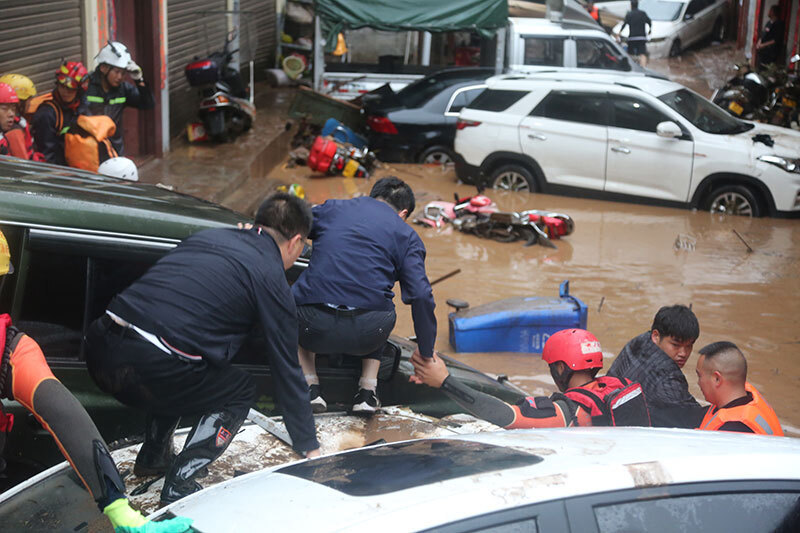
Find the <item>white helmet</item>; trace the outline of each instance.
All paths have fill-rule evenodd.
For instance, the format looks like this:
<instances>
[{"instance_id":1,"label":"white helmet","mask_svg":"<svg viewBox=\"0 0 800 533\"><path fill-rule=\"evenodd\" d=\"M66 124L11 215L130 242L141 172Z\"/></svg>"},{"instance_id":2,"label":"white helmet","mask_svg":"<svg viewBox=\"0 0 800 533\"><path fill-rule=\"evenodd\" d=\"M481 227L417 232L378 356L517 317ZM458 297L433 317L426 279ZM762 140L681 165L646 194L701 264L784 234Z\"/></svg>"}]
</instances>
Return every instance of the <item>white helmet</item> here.
<instances>
[{"instance_id":1,"label":"white helmet","mask_svg":"<svg viewBox=\"0 0 800 533\"><path fill-rule=\"evenodd\" d=\"M107 45L104 46L95 57L95 68L102 64L106 64L123 69L127 69L129 64L133 63L132 58L126 46L120 42L114 41L108 41Z\"/></svg>"},{"instance_id":2,"label":"white helmet","mask_svg":"<svg viewBox=\"0 0 800 533\"><path fill-rule=\"evenodd\" d=\"M139 181L137 168L134 162L128 158L124 157L115 157L107 160L100 164L97 173L112 177L119 178L131 181Z\"/></svg>"}]
</instances>

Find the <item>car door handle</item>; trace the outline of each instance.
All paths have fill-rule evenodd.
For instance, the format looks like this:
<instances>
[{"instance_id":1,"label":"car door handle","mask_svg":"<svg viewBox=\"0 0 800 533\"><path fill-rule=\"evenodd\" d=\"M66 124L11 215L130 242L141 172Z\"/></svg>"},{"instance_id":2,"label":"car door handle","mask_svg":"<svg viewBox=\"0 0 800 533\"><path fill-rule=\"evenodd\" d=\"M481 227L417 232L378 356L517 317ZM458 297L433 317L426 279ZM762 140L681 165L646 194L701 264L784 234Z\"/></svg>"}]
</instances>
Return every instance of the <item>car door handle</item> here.
<instances>
[{"instance_id":1,"label":"car door handle","mask_svg":"<svg viewBox=\"0 0 800 533\"><path fill-rule=\"evenodd\" d=\"M528 134L528 138L539 140L545 141L547 138L545 135L540 134Z\"/></svg>"},{"instance_id":2,"label":"car door handle","mask_svg":"<svg viewBox=\"0 0 800 533\"><path fill-rule=\"evenodd\" d=\"M612 147L611 150L615 152L626 154L630 154L630 149L626 147Z\"/></svg>"}]
</instances>

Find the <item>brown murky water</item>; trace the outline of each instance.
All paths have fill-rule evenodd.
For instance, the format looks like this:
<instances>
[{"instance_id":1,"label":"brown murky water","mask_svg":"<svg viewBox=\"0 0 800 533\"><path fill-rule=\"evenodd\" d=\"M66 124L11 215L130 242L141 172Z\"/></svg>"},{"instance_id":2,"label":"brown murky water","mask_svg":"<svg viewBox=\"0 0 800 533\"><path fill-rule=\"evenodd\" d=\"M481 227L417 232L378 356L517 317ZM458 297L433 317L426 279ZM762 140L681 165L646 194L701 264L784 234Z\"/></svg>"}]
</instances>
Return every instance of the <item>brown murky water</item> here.
<instances>
[{"instance_id":1,"label":"brown murky water","mask_svg":"<svg viewBox=\"0 0 800 533\"><path fill-rule=\"evenodd\" d=\"M439 230L415 225L427 246L427 272L432 280L460 267L461 273L434 286L439 328L436 349L453 355L449 343L446 298L461 298L475 305L520 295L556 296L560 281L569 278L571 292L589 306L588 328L599 338L607 356L606 367L628 340L647 329L660 306L678 303L691 304L700 321L701 333L695 348L717 340L731 340L743 349L749 360L749 379L774 406L788 434L800 435L800 331L798 327L800 276L800 222L794 220L721 217L702 212L536 194L489 192L501 210L548 209L569 213L577 224L574 234L558 242L558 250L494 242L457 232L449 227ZM489 373L509 375L514 383L536 395L555 390L545 364L534 354L483 353L479 354L454 354L458 359ZM390 165L376 172L376 177L395 174L408 181L416 193L418 209L430 200L474 193L474 188L457 184L453 170L413 165ZM328 198L346 198L368 192L373 180L311 176L308 168L277 169L270 176L286 183L302 183L311 202L318 203ZM414 335L409 309L398 302L398 321L395 332L405 336ZM684 368L692 393L702 401L695 375L696 353ZM732 230L736 229L754 250L751 254ZM675 242L694 243L679 247Z\"/></svg>"}]
</instances>

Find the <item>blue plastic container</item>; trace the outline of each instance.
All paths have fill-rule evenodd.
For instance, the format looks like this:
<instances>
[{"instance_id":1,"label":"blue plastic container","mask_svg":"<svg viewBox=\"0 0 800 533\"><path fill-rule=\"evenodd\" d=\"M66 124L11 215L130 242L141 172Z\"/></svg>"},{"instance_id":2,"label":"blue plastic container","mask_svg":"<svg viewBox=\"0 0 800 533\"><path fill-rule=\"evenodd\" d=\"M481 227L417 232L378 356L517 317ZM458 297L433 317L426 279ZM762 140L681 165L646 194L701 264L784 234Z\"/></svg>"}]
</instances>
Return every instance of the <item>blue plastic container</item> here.
<instances>
[{"instance_id":1,"label":"blue plastic container","mask_svg":"<svg viewBox=\"0 0 800 533\"><path fill-rule=\"evenodd\" d=\"M545 342L554 332L571 328L586 328L588 311L586 305L579 299L569 294L569 280L560 283L559 298L535 297L520 297L501 300L487 304L454 312L449 314L449 335L450 343L456 352L512 352L541 353Z\"/></svg>"},{"instance_id":2,"label":"blue plastic container","mask_svg":"<svg viewBox=\"0 0 800 533\"><path fill-rule=\"evenodd\" d=\"M362 149L366 146L367 142L366 138L356 133L351 129L343 124L338 120L334 118L329 118L325 123L321 131L322 136L332 135L337 142L350 143L358 149Z\"/></svg>"}]
</instances>

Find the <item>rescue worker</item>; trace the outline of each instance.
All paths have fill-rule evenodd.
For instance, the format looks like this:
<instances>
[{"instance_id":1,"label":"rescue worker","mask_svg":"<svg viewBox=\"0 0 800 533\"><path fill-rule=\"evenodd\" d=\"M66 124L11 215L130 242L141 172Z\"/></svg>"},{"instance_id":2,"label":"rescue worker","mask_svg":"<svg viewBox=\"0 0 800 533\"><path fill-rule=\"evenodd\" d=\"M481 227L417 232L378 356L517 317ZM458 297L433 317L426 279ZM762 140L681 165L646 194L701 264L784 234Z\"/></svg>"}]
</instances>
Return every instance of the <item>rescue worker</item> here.
<instances>
[{"instance_id":1,"label":"rescue worker","mask_svg":"<svg viewBox=\"0 0 800 533\"><path fill-rule=\"evenodd\" d=\"M24 140L18 135L8 136L16 122L18 105L19 100L15 92L12 87L4 83L0 83L0 155L9 155L14 157L25 158L25 153Z\"/></svg>"},{"instance_id":2,"label":"rescue worker","mask_svg":"<svg viewBox=\"0 0 800 533\"><path fill-rule=\"evenodd\" d=\"M547 339L541 356L549 366L551 375L560 392L547 397L527 397L512 405L497 398L470 388L450 375L444 362L440 357L424 358L416 352L411 359L416 374L411 377L411 381L442 389L448 396L472 415L507 429L561 427L605 425L650 425L646 402L639 386L627 380L607 376L595 377L603 365L602 351L596 336L581 328L558 331ZM618 411L613 401L616 392L624 390L630 393L631 400L626 402L626 412Z\"/></svg>"},{"instance_id":3,"label":"rescue worker","mask_svg":"<svg viewBox=\"0 0 800 533\"><path fill-rule=\"evenodd\" d=\"M295 305L285 274L301 253L313 219L309 207L302 199L280 192L266 199L259 208L253 227L248 229L224 228L203 230L187 238L111 301L105 314L91 325L87 334L87 367L100 388L125 404L147 412L144 442L135 461L134 472L137 476L166 473L160 501L168 504L202 488L194 479L229 446L257 397L256 381L250 373L230 363L249 337L258 342L267 357L285 422L295 449L311 458L320 454L305 383L297 359L297 321ZM173 457L172 436L181 416L199 416L177 457Z\"/></svg>"},{"instance_id":4,"label":"rescue worker","mask_svg":"<svg viewBox=\"0 0 800 533\"><path fill-rule=\"evenodd\" d=\"M662 306L656 314L650 330L639 335L625 345L609 369L608 375L641 383L649 405L653 426L666 427L696 428L706 411L689 392L687 379L681 370L690 356L695 342L699 335L699 323L693 311L684 305Z\"/></svg>"},{"instance_id":5,"label":"rescue worker","mask_svg":"<svg viewBox=\"0 0 800 533\"><path fill-rule=\"evenodd\" d=\"M399 280L403 303L410 304L419 353L427 357L432 356L436 333L435 305L431 287L425 271L425 247L417 233L405 222L415 206L414 191L398 177L387 177L376 181L369 196L343 200L329 200L313 208L314 227L309 237L313 242L314 250L308 269L301 274L292 289L298 309L299 330L299 357L308 385L309 399L315 412L324 412L328 405L322 397L315 362L316 353L341 353L362 357L362 371L352 409L355 413L372 414L381 406L376 389L381 354L396 321L393 287Z\"/></svg>"},{"instance_id":6,"label":"rescue worker","mask_svg":"<svg viewBox=\"0 0 800 533\"><path fill-rule=\"evenodd\" d=\"M38 103L33 119L33 133L36 149L43 154L46 162L61 165L67 165L64 150L64 136L74 124L78 116L86 113L85 103L83 98L88 82L88 72L81 62L68 61L63 63L57 71L55 88L51 94Z\"/></svg>"},{"instance_id":7,"label":"rescue worker","mask_svg":"<svg viewBox=\"0 0 800 533\"><path fill-rule=\"evenodd\" d=\"M699 351L700 356L697 362L696 371L699 386L706 400L711 403L699 427L702 430L729 431L767 435L783 436L783 432L775 412L757 390L747 382L747 363L743 354L733 342L721 341L707 345Z\"/></svg>"},{"instance_id":8,"label":"rescue worker","mask_svg":"<svg viewBox=\"0 0 800 533\"><path fill-rule=\"evenodd\" d=\"M587 0L586 4L586 8L592 18L597 22L602 25L600 21L600 13L598 7L595 5L594 0Z\"/></svg>"},{"instance_id":9,"label":"rescue worker","mask_svg":"<svg viewBox=\"0 0 800 533\"><path fill-rule=\"evenodd\" d=\"M18 100L14 122L10 129L1 133L8 139L10 151L12 156L30 160L43 161L43 156L34 150L33 139L29 125L25 115L26 106L30 98L36 95L36 89L31 79L19 74L7 74L0 77L0 84L6 84L14 90ZM13 99L3 88L0 92L0 105Z\"/></svg>"},{"instance_id":10,"label":"rescue worker","mask_svg":"<svg viewBox=\"0 0 800 533\"><path fill-rule=\"evenodd\" d=\"M118 156L124 155L123 124L123 112L125 107L131 107L143 110L151 109L156 105L152 91L146 84L143 78L142 70L133 60L126 46L120 42L109 41L100 51L95 58L96 68L91 74L86 98L90 113L94 115L107 115L114 121L117 131L109 138ZM133 84L123 80L127 74L133 80Z\"/></svg>"},{"instance_id":11,"label":"rescue worker","mask_svg":"<svg viewBox=\"0 0 800 533\"><path fill-rule=\"evenodd\" d=\"M191 519L178 518L156 523L149 522L137 511L131 508L125 494L125 486L104 441L85 409L53 375L38 344L22 332L13 327L10 315L0 313L0 398L17 401L34 415L38 422L51 434L59 448L97 504L99 509L108 517L116 532L176 533L190 530ZM5 278L14 272L5 235L0 231L0 295ZM0 456L8 433L13 427L13 416L3 413L0 403Z\"/></svg>"}]
</instances>

